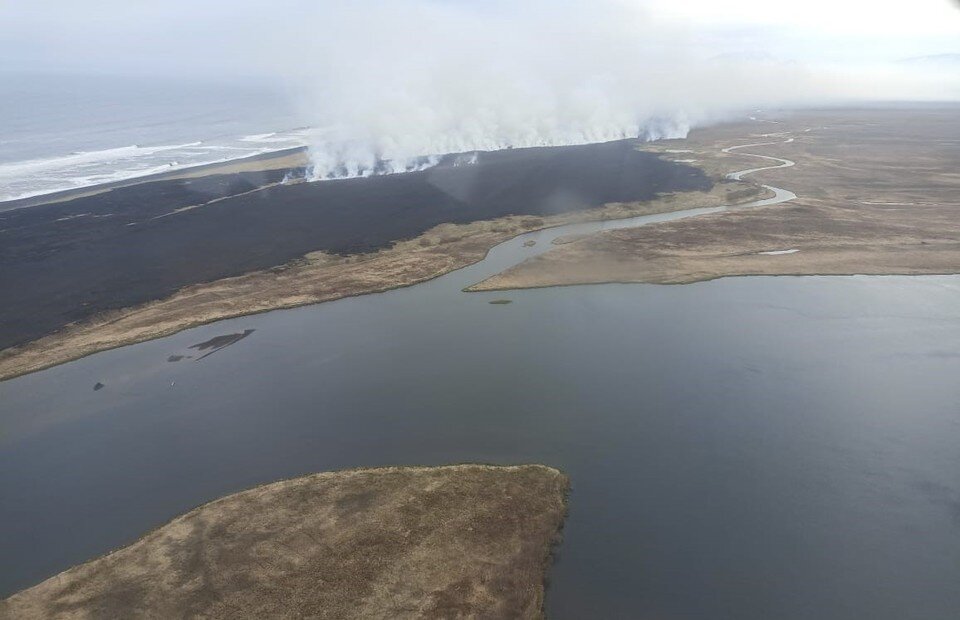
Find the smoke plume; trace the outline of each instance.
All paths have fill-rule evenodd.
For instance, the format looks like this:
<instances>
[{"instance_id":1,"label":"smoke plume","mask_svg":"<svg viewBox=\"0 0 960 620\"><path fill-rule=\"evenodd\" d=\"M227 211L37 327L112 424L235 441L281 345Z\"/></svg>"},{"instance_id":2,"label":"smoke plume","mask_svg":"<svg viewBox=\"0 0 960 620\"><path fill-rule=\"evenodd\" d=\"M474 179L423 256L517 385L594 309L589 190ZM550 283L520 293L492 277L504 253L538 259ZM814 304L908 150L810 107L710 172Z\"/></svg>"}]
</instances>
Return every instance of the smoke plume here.
<instances>
[{"instance_id":1,"label":"smoke plume","mask_svg":"<svg viewBox=\"0 0 960 620\"><path fill-rule=\"evenodd\" d=\"M658 19L638 2L614 0L530 0L522 3L413 0L373 0L361 3L320 2L311 12L297 17L304 29L297 37L306 42L305 59L288 66L305 114L315 129L310 143L314 178L356 176L410 170L430 165L441 154L520 147L575 144L633 137L650 140L685 136L690 128L741 110L789 104L793 106L836 99L844 94L842 80L828 72L811 73L795 63L724 57L703 42L703 33Z\"/></svg>"}]
</instances>

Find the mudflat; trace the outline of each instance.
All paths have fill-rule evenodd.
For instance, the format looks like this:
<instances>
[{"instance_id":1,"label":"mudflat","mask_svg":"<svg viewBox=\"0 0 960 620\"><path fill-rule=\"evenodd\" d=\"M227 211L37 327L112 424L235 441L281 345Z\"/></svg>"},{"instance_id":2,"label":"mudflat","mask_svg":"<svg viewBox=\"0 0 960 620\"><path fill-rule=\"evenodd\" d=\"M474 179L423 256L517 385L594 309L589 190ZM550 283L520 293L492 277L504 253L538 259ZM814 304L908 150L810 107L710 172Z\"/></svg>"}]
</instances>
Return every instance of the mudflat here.
<instances>
[{"instance_id":1,"label":"mudflat","mask_svg":"<svg viewBox=\"0 0 960 620\"><path fill-rule=\"evenodd\" d=\"M211 502L177 518L129 546L69 570L0 602L1 618L202 617L217 618L309 617L324 618L444 618L459 617L542 618L545 573L564 518L568 479L557 470L539 465L510 466L459 465L430 468L403 467L323 473L265 485Z\"/></svg>"},{"instance_id":2,"label":"mudflat","mask_svg":"<svg viewBox=\"0 0 960 620\"><path fill-rule=\"evenodd\" d=\"M796 166L756 173L754 179L793 191L799 196L793 201L766 207L736 210L678 221L600 233L576 239L559 240L560 246L474 286L472 291L613 282L686 283L728 276L759 275L899 275L960 273L960 106L929 106L903 109L837 110L797 113L744 135L743 126L725 126L699 131L672 146L694 159L698 154L739 144L771 143L734 152L745 167L761 167L771 162L747 157L747 152L795 160Z\"/></svg>"}]
</instances>

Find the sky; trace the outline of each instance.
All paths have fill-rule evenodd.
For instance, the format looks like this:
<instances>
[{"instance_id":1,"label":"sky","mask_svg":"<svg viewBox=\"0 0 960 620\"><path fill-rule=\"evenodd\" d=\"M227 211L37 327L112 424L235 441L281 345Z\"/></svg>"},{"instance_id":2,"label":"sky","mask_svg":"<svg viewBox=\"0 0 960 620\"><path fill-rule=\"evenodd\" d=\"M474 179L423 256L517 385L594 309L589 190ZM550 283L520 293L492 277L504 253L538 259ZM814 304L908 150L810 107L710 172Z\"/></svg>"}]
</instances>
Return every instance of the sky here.
<instances>
[{"instance_id":1,"label":"sky","mask_svg":"<svg viewBox=\"0 0 960 620\"><path fill-rule=\"evenodd\" d=\"M298 20L312 21L329 10L349 4L340 0L161 0L0 0L0 67L8 69L83 72L218 73L243 75L274 72L279 56L296 54L294 43L285 35L299 33ZM701 54L721 53L771 57L787 61L843 63L884 62L919 56L960 52L960 3L956 0L919 0L878 2L874 0L805 0L801 2L774 2L759 0L624 0L616 2L599 1L592 19L602 21L612 5L644 15L647 19L687 33L689 45ZM507 2L500 0L439 0L429 3L458 11L482 13L542 5L541 1ZM361 3L373 21L385 5L406 6L410 2L371 2ZM586 2L557 0L549 4L555 12L574 11ZM316 23L315 36L327 36L335 24ZM282 55L263 49L266 44L283 50Z\"/></svg>"},{"instance_id":2,"label":"sky","mask_svg":"<svg viewBox=\"0 0 960 620\"><path fill-rule=\"evenodd\" d=\"M811 33L836 33L844 36L861 35L924 37L942 34L957 34L957 3L950 0L913 0L909 2L878 2L874 0L806 0L802 2L771 2L763 0L728 0L724 2L709 0L651 0L643 3L653 11L681 19L717 25L791 27Z\"/></svg>"},{"instance_id":3,"label":"sky","mask_svg":"<svg viewBox=\"0 0 960 620\"><path fill-rule=\"evenodd\" d=\"M725 2L706 0L652 0L646 3L651 11L711 32L717 44L747 51L751 49L764 50L796 61L865 62L894 61L910 57L960 52L960 4L954 0L877 1L873 0L806 0L802 2L772 2L760 0L729 0Z\"/></svg>"},{"instance_id":4,"label":"sky","mask_svg":"<svg viewBox=\"0 0 960 620\"><path fill-rule=\"evenodd\" d=\"M303 118L317 130L310 145L318 177L367 174L377 162L393 162L391 170L409 169L419 156L523 146L572 144L640 136L650 139L685 136L689 129L756 108L790 107L878 100L960 100L960 4L955 0L805 0L801 3L748 0L375 0L348 2L341 0L162 0L0 0L0 70L174 76L208 79L267 78L280 83Z\"/></svg>"}]
</instances>

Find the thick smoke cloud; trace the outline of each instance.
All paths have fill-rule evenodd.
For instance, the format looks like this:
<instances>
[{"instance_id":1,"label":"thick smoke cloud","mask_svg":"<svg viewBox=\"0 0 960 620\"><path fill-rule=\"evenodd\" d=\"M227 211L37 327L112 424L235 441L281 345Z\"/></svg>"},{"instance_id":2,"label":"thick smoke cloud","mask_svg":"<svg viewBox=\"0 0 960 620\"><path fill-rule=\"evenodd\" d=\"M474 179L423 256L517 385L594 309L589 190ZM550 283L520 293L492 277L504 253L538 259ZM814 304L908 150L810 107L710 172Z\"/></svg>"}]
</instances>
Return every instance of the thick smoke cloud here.
<instances>
[{"instance_id":1,"label":"thick smoke cloud","mask_svg":"<svg viewBox=\"0 0 960 620\"><path fill-rule=\"evenodd\" d=\"M408 170L432 163L428 156L455 152L604 141L628 137L651 139L685 136L690 128L738 111L787 104L794 106L840 98L848 86L825 70L813 75L796 64L746 60L718 54L700 43L701 33L659 20L639 3L614 0L566 0L514 2L444 2L425 0L377 0L361 3L321 3L299 18L305 31L297 37L306 43L303 59L287 63L305 113L316 130L311 147L315 179Z\"/></svg>"}]
</instances>

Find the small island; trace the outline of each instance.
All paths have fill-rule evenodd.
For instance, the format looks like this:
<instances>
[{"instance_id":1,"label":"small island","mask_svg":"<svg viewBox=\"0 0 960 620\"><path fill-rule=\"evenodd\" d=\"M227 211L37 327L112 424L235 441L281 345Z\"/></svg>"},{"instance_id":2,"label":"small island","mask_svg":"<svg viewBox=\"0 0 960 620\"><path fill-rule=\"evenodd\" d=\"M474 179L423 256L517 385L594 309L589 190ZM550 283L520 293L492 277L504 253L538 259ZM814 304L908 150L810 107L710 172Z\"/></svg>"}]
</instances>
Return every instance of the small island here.
<instances>
[{"instance_id":1,"label":"small island","mask_svg":"<svg viewBox=\"0 0 960 620\"><path fill-rule=\"evenodd\" d=\"M396 467L315 474L256 487L203 505L148 533L133 544L66 571L0 602L0 618L145 617L265 618L270 617L355 618L442 617L542 618L545 573L565 515L569 479L559 471L542 465L509 466L457 465L441 467Z\"/></svg>"}]
</instances>

